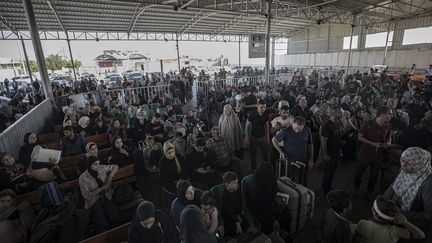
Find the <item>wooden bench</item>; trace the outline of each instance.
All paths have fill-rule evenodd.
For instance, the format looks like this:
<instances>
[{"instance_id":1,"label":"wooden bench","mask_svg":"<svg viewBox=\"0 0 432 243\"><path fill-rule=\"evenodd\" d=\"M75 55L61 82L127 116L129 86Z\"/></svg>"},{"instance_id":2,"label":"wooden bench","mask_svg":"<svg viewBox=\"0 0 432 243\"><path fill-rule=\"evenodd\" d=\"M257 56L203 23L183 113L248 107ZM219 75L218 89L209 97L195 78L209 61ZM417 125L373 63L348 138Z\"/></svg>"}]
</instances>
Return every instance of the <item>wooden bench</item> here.
<instances>
[{"instance_id":1,"label":"wooden bench","mask_svg":"<svg viewBox=\"0 0 432 243\"><path fill-rule=\"evenodd\" d=\"M128 165L119 169L115 176L113 177L112 184L113 186L132 182L136 180L134 172L134 165ZM36 212L40 210L40 200L39 195L37 191L32 191L34 192L29 192L21 195L17 195L16 202L17 205L25 201L29 202L30 204ZM60 184L59 187L63 192L72 191L79 191L79 179L74 180L68 181Z\"/></svg>"},{"instance_id":2,"label":"wooden bench","mask_svg":"<svg viewBox=\"0 0 432 243\"><path fill-rule=\"evenodd\" d=\"M63 126L62 124L58 124L60 125L56 125L53 127L53 131L59 133L61 130L62 132Z\"/></svg>"},{"instance_id":3,"label":"wooden bench","mask_svg":"<svg viewBox=\"0 0 432 243\"><path fill-rule=\"evenodd\" d=\"M58 140L57 142L49 143L45 145L50 149L56 150L60 150L60 144Z\"/></svg>"},{"instance_id":4,"label":"wooden bench","mask_svg":"<svg viewBox=\"0 0 432 243\"><path fill-rule=\"evenodd\" d=\"M81 167L80 166L82 162L85 157L85 154L77 154L79 155L74 155L62 158L59 162L59 166L63 172L74 173L78 175L79 175L81 171ZM100 159L105 159L107 158L110 151L109 147L106 149L101 150L97 153Z\"/></svg>"},{"instance_id":5,"label":"wooden bench","mask_svg":"<svg viewBox=\"0 0 432 243\"><path fill-rule=\"evenodd\" d=\"M106 148L110 146L109 141L108 143L108 138L106 134L100 134L96 135L88 136L86 138L87 143L91 142L95 142L98 146L98 148Z\"/></svg>"},{"instance_id":6,"label":"wooden bench","mask_svg":"<svg viewBox=\"0 0 432 243\"><path fill-rule=\"evenodd\" d=\"M40 140L43 144L49 144L57 142L57 144L60 140L60 136L58 132L53 132L51 133L40 134L39 136Z\"/></svg>"},{"instance_id":7,"label":"wooden bench","mask_svg":"<svg viewBox=\"0 0 432 243\"><path fill-rule=\"evenodd\" d=\"M105 232L92 237L80 242L81 243L107 243L105 242L116 243L127 242L128 238L128 231L130 224L130 222L125 224Z\"/></svg>"}]
</instances>

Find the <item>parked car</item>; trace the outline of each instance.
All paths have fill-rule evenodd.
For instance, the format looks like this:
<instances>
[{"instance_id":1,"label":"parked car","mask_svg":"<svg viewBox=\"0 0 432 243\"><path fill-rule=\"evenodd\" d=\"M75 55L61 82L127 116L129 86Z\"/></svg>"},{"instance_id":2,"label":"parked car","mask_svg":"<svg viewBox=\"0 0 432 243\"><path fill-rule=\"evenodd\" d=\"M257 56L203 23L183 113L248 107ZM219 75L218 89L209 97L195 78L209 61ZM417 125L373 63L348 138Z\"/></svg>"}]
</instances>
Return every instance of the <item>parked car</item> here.
<instances>
[{"instance_id":1,"label":"parked car","mask_svg":"<svg viewBox=\"0 0 432 243\"><path fill-rule=\"evenodd\" d=\"M116 73L107 73L105 76L105 81L108 82L110 81L110 78L116 76L122 78L122 76L120 74Z\"/></svg>"},{"instance_id":2,"label":"parked car","mask_svg":"<svg viewBox=\"0 0 432 243\"><path fill-rule=\"evenodd\" d=\"M143 76L141 72L140 72L134 71L136 72L130 72L127 76L129 82L131 82L135 81L139 82L143 80L142 76Z\"/></svg>"}]
</instances>

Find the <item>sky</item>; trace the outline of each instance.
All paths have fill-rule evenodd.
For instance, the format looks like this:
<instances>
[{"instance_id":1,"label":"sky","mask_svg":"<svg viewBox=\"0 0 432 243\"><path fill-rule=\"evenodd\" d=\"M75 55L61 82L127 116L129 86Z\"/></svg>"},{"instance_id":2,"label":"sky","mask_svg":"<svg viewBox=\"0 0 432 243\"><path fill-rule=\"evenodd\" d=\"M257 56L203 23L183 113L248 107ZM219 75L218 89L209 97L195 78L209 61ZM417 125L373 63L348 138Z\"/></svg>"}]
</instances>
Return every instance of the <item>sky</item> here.
<instances>
[{"instance_id":1,"label":"sky","mask_svg":"<svg viewBox=\"0 0 432 243\"><path fill-rule=\"evenodd\" d=\"M71 41L71 46L74 59L80 60L83 66L95 66L94 58L103 53L103 50L107 50L111 49L118 50L136 50L144 55L148 55L153 59L164 59L177 57L175 41L98 41ZM210 42L184 41L179 43L180 56L187 55L191 58L216 58L221 56L228 57L229 64L238 65L238 52L239 44L235 42ZM50 40L42 40L42 45L45 57L51 54L57 54L64 55L69 58L68 46L66 41ZM0 57L11 58L20 58L21 45L18 41L12 40L0 40ZM248 59L248 43L241 43L241 61L242 65L249 64L264 65L264 58ZM35 59L35 56L31 41L25 41L26 48L30 59Z\"/></svg>"}]
</instances>

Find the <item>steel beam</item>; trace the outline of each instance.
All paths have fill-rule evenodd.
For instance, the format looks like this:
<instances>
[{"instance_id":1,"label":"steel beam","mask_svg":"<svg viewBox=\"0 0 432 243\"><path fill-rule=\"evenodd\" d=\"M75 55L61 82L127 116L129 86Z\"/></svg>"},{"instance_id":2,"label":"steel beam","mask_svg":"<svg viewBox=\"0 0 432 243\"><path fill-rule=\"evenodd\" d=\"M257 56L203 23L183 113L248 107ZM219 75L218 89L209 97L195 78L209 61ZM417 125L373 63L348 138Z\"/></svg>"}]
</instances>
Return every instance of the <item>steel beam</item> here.
<instances>
[{"instance_id":1,"label":"steel beam","mask_svg":"<svg viewBox=\"0 0 432 243\"><path fill-rule=\"evenodd\" d=\"M269 68L270 64L270 44L271 24L271 17L272 19L271 12L271 4L272 0L267 0L267 21L266 26L265 53L265 82L268 84L270 80L269 81L270 76L270 72Z\"/></svg>"},{"instance_id":2,"label":"steel beam","mask_svg":"<svg viewBox=\"0 0 432 243\"><path fill-rule=\"evenodd\" d=\"M26 63L27 69L31 82L32 84L33 82L32 71L30 65L26 49L24 41L21 35L20 38L20 39L23 50L24 55Z\"/></svg>"},{"instance_id":3,"label":"steel beam","mask_svg":"<svg viewBox=\"0 0 432 243\"><path fill-rule=\"evenodd\" d=\"M31 35L36 57L38 64L39 71L45 96L47 98L54 102L54 97L52 92L48 74L46 66L42 47L38 30L37 28L35 16L31 0L22 0L27 20Z\"/></svg>"},{"instance_id":4,"label":"steel beam","mask_svg":"<svg viewBox=\"0 0 432 243\"><path fill-rule=\"evenodd\" d=\"M65 33L67 30L64 25L59 16L58 13L55 8L51 1L52 0L46 0L46 2L54 14L54 15L58 22L61 28Z\"/></svg>"}]
</instances>

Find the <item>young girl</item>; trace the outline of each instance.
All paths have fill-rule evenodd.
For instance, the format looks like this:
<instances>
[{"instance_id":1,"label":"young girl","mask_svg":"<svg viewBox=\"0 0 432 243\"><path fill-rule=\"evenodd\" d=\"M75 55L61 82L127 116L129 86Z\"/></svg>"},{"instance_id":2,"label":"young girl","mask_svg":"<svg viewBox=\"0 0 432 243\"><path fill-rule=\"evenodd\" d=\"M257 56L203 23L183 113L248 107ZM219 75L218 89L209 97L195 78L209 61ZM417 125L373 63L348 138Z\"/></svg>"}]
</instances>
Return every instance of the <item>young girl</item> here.
<instances>
[{"instance_id":1,"label":"young girl","mask_svg":"<svg viewBox=\"0 0 432 243\"><path fill-rule=\"evenodd\" d=\"M215 234L218 226L218 210L215 205L215 200L213 195L211 191L205 191L201 197L201 209L203 213L204 219L204 224L209 233L214 234Z\"/></svg>"},{"instance_id":2,"label":"young girl","mask_svg":"<svg viewBox=\"0 0 432 243\"><path fill-rule=\"evenodd\" d=\"M404 215L400 211L395 203L380 196L379 195L373 203L372 212L373 218L369 220L360 220L355 233L354 243L372 243L376 242L383 243L396 243L400 238L407 239L425 239L425 234L419 228L410 223Z\"/></svg>"}]
</instances>

